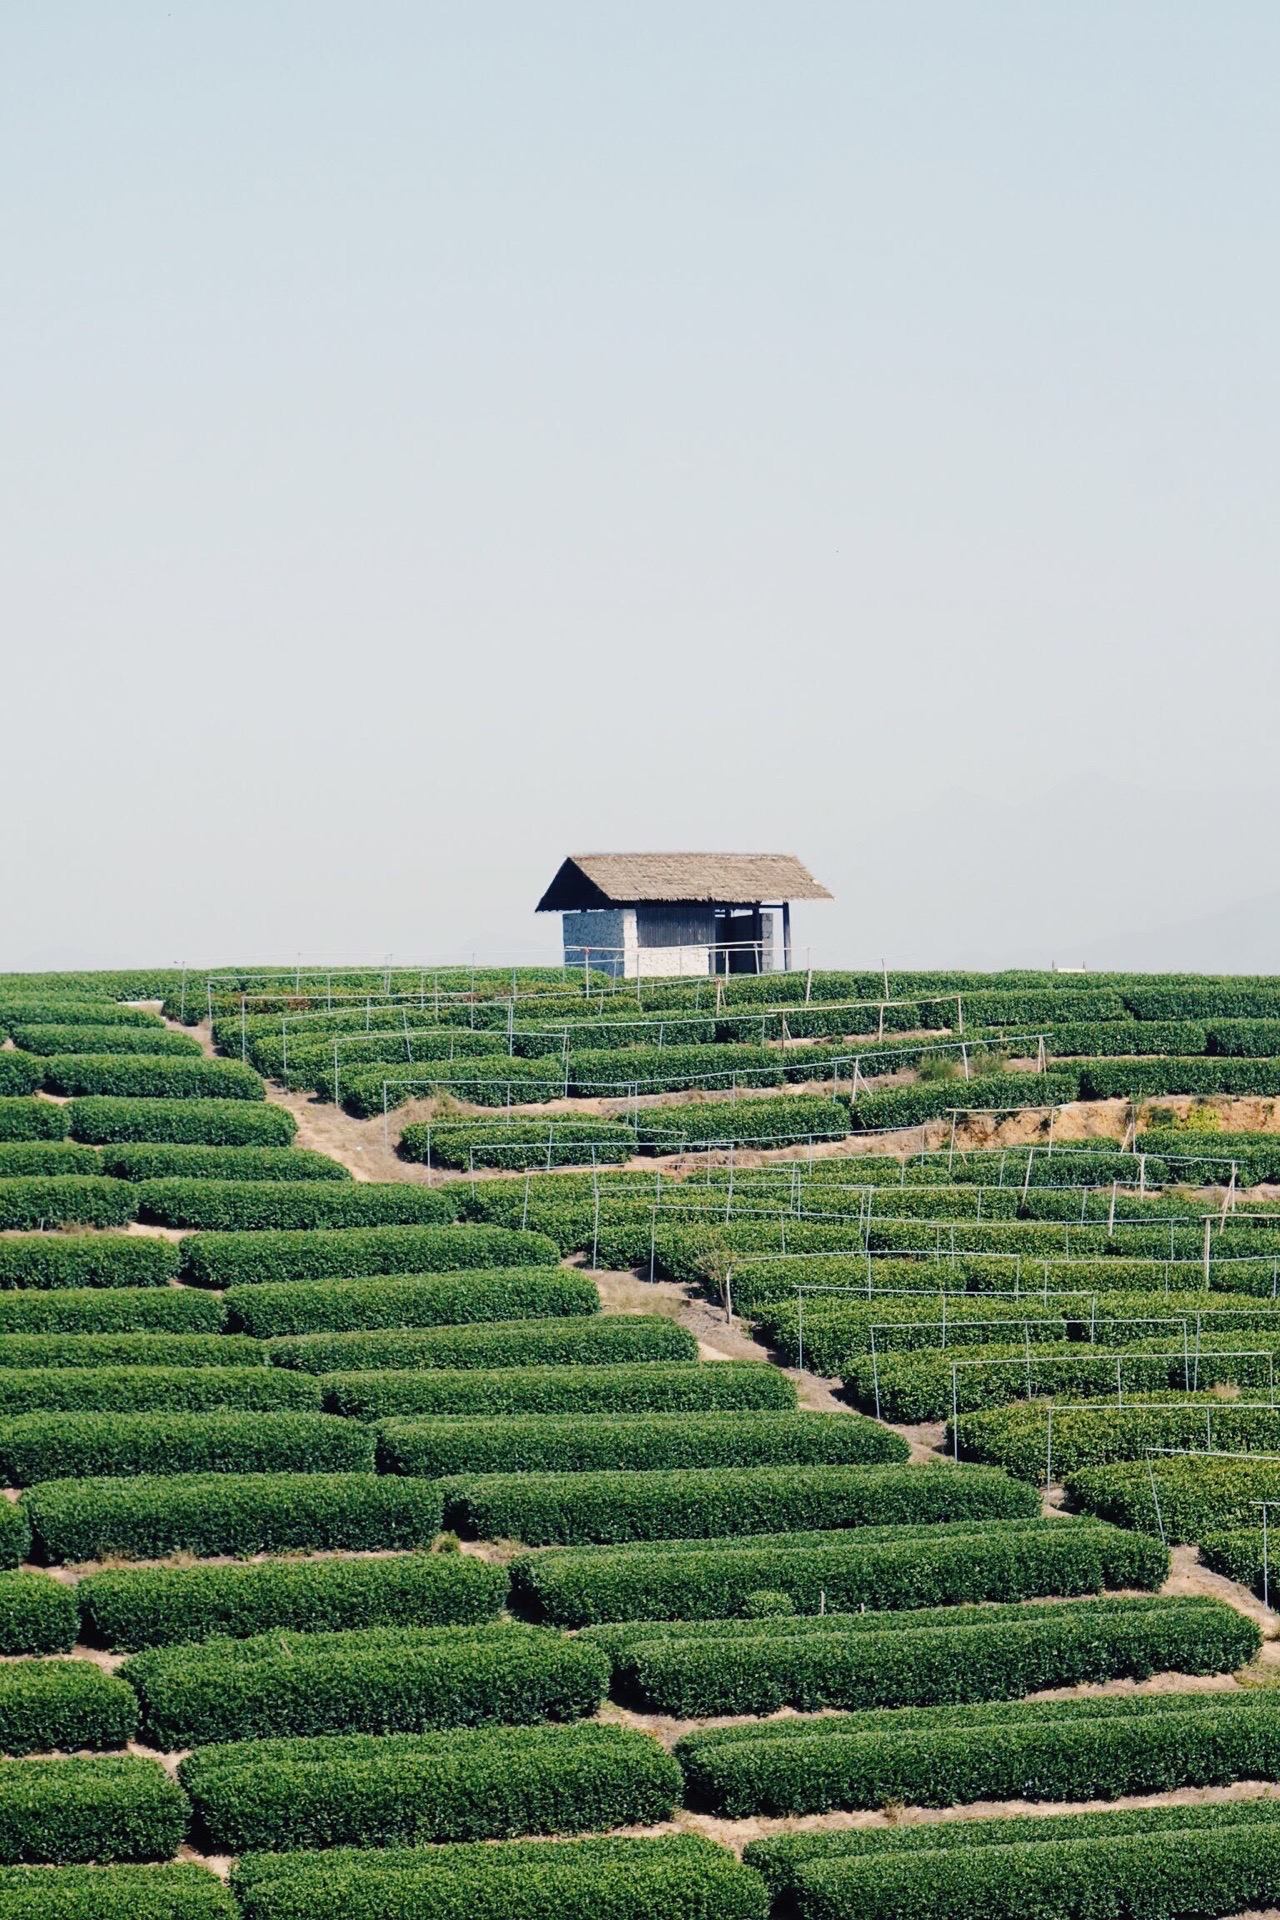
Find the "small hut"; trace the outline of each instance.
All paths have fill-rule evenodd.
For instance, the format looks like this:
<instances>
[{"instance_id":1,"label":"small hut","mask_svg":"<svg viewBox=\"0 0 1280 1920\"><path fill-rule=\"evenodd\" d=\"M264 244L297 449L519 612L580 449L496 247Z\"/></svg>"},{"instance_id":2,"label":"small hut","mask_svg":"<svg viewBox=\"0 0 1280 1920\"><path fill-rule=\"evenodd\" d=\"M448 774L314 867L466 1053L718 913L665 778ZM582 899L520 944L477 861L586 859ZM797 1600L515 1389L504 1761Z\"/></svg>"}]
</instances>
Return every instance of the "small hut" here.
<instances>
[{"instance_id":1,"label":"small hut","mask_svg":"<svg viewBox=\"0 0 1280 1920\"><path fill-rule=\"evenodd\" d=\"M789 969L791 960L790 903L794 900L829 900L833 897L794 856L773 854L635 853L567 856L535 910L563 914L564 965L586 967L628 978L769 972Z\"/></svg>"}]
</instances>

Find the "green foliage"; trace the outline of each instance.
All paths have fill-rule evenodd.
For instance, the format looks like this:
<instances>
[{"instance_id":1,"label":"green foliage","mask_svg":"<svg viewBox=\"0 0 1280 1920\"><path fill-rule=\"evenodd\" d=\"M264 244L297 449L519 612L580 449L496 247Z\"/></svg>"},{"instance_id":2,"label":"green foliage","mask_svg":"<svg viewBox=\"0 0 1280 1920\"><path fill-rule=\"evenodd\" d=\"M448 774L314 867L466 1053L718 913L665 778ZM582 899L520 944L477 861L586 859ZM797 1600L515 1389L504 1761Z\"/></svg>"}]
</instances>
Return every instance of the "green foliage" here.
<instances>
[{"instance_id":1,"label":"green foliage","mask_svg":"<svg viewBox=\"0 0 1280 1920\"><path fill-rule=\"evenodd\" d=\"M1171 1671L1206 1673L1230 1671L1252 1659L1260 1643L1257 1625L1216 1600L1144 1597L1046 1602L1007 1607L923 1610L913 1613L807 1616L680 1627L656 1622L592 1629L580 1637L605 1647L614 1663L616 1685L654 1711L683 1718L773 1713L787 1705L806 1711L960 1703L1016 1698L1034 1691Z\"/></svg>"},{"instance_id":2,"label":"green foliage","mask_svg":"<svg viewBox=\"0 0 1280 1920\"><path fill-rule=\"evenodd\" d=\"M234 1323L259 1338L327 1331L358 1331L597 1313L600 1302L595 1284L579 1273L542 1267L462 1270L443 1276L253 1285L231 1289L225 1298Z\"/></svg>"},{"instance_id":3,"label":"green foliage","mask_svg":"<svg viewBox=\"0 0 1280 1920\"><path fill-rule=\"evenodd\" d=\"M193 1036L164 1029L116 1023L93 1025L86 1023L22 1024L11 1027L11 1034L20 1049L37 1056L112 1055L174 1056L188 1058L203 1056L200 1041Z\"/></svg>"},{"instance_id":4,"label":"green foliage","mask_svg":"<svg viewBox=\"0 0 1280 1920\"><path fill-rule=\"evenodd\" d=\"M189 1364L164 1366L128 1363L60 1366L0 1365L0 1405L5 1411L0 1423L0 1437L12 1417L42 1411L61 1413L150 1414L301 1410L319 1413L322 1398L317 1384L300 1375L251 1364L219 1365L216 1350L223 1342L215 1335L201 1338L201 1360L206 1348L215 1348L215 1364ZM164 1345L164 1336L117 1336L133 1350L149 1341ZM6 1341L0 1341L0 1363L9 1359Z\"/></svg>"},{"instance_id":5,"label":"green foliage","mask_svg":"<svg viewBox=\"0 0 1280 1920\"><path fill-rule=\"evenodd\" d=\"M731 1819L879 1808L888 1802L939 1807L990 1799L1091 1800L1280 1777L1280 1707L1270 1695L1254 1693L1233 1695L1180 1693L892 1710L888 1712L740 1725L686 1736L675 1749L693 1802Z\"/></svg>"},{"instance_id":6,"label":"green foliage","mask_svg":"<svg viewBox=\"0 0 1280 1920\"><path fill-rule=\"evenodd\" d=\"M542 1628L509 1624L435 1628L384 1627L345 1632L305 1634L281 1630L252 1638L155 1649L132 1656L120 1670L141 1699L146 1737L160 1747L350 1732L403 1732L583 1717L597 1710L608 1682L609 1662L599 1649Z\"/></svg>"},{"instance_id":7,"label":"green foliage","mask_svg":"<svg viewBox=\"0 0 1280 1920\"><path fill-rule=\"evenodd\" d=\"M44 1084L46 1063L37 1057L16 1051L7 1050L0 1052L0 1097L15 1101L32 1094Z\"/></svg>"},{"instance_id":8,"label":"green foliage","mask_svg":"<svg viewBox=\"0 0 1280 1920\"><path fill-rule=\"evenodd\" d=\"M149 1030L153 1034L166 1032L160 1016L146 1009L116 1004L109 1000L88 998L66 998L5 994L0 999L0 1024L12 1033L23 1023L34 1026L91 1027L124 1027Z\"/></svg>"},{"instance_id":9,"label":"green foliage","mask_svg":"<svg viewBox=\"0 0 1280 1920\"><path fill-rule=\"evenodd\" d=\"M1120 1525L1160 1534L1172 1542L1198 1541L1204 1534L1257 1523L1257 1501L1280 1500L1280 1460L1229 1460L1193 1456L1124 1462L1083 1470L1067 1477L1066 1484L1071 1504Z\"/></svg>"},{"instance_id":10,"label":"green foliage","mask_svg":"<svg viewBox=\"0 0 1280 1920\"><path fill-rule=\"evenodd\" d=\"M850 1112L847 1100L808 1095L795 1095L778 1099L711 1101L642 1109L636 1117L635 1132L641 1146L655 1152L678 1152L689 1146L745 1144L768 1140L824 1140L844 1137L850 1131Z\"/></svg>"},{"instance_id":11,"label":"green foliage","mask_svg":"<svg viewBox=\"0 0 1280 1920\"><path fill-rule=\"evenodd\" d=\"M274 1740L201 1749L182 1763L180 1776L216 1852L344 1846L420 1846L428 1842L504 1839L524 1834L568 1834L627 1825L650 1826L669 1820L681 1789L681 1768L650 1735L618 1726L585 1724L375 1737L357 1735L317 1740Z\"/></svg>"},{"instance_id":12,"label":"green foliage","mask_svg":"<svg viewBox=\"0 0 1280 1920\"><path fill-rule=\"evenodd\" d=\"M985 1346L975 1353L942 1348L927 1351L846 1357L843 1377L850 1394L868 1410L878 1405L881 1418L898 1424L944 1420L952 1412L953 1394L962 1415L1046 1395L1102 1398L1116 1392L1118 1378L1126 1394L1182 1389L1194 1379L1205 1387L1226 1379L1265 1385L1271 1372L1265 1355L1256 1361L1239 1355L1219 1361L1203 1350L1189 1360L1180 1337L1151 1343L1151 1351L1120 1350L1068 1344ZM1230 1337L1231 1347L1253 1346L1252 1334Z\"/></svg>"},{"instance_id":13,"label":"green foliage","mask_svg":"<svg viewBox=\"0 0 1280 1920\"><path fill-rule=\"evenodd\" d=\"M44 1573L28 1571L0 1572L0 1655L68 1652L75 1643L78 1631L79 1613L75 1591Z\"/></svg>"},{"instance_id":14,"label":"green foliage","mask_svg":"<svg viewBox=\"0 0 1280 1920\"><path fill-rule=\"evenodd\" d=\"M9 1755L66 1750L123 1748L138 1732L138 1701L126 1682L83 1659L62 1658L5 1662L0 1665L0 1752Z\"/></svg>"},{"instance_id":15,"label":"green foliage","mask_svg":"<svg viewBox=\"0 0 1280 1920\"><path fill-rule=\"evenodd\" d=\"M0 1180L6 1181L30 1177L47 1178L69 1175L87 1177L99 1176L104 1170L97 1150L60 1139L47 1141L43 1139L0 1145Z\"/></svg>"},{"instance_id":16,"label":"green foliage","mask_svg":"<svg viewBox=\"0 0 1280 1920\"><path fill-rule=\"evenodd\" d=\"M631 1126L594 1115L562 1114L544 1119L423 1123L410 1123L402 1129L398 1151L406 1160L442 1167L468 1169L472 1166L503 1170L538 1170L567 1165L622 1164L636 1152L636 1132Z\"/></svg>"},{"instance_id":17,"label":"green foliage","mask_svg":"<svg viewBox=\"0 0 1280 1920\"><path fill-rule=\"evenodd\" d=\"M1243 1094L1274 1095L1280 1093L1280 1061L1274 1058L1254 1059L1234 1057L1162 1057L1137 1060L1095 1061L1082 1066L1080 1076L1081 1099L1138 1098L1167 1094Z\"/></svg>"},{"instance_id":18,"label":"green foliage","mask_svg":"<svg viewBox=\"0 0 1280 1920\"><path fill-rule=\"evenodd\" d=\"M569 1094L590 1096L635 1087L646 1093L669 1092L704 1085L728 1091L739 1086L780 1086L783 1082L783 1055L763 1046L733 1045L642 1047L583 1049L570 1053L566 1065Z\"/></svg>"},{"instance_id":19,"label":"green foliage","mask_svg":"<svg viewBox=\"0 0 1280 1920\"><path fill-rule=\"evenodd\" d=\"M379 1920L523 1920L718 1920L764 1920L770 1908L763 1881L726 1850L697 1835L681 1834L656 1838L597 1838L573 1841L534 1841L411 1849L251 1855L239 1860L232 1879L245 1920L344 1920L353 1915Z\"/></svg>"},{"instance_id":20,"label":"green foliage","mask_svg":"<svg viewBox=\"0 0 1280 1920\"><path fill-rule=\"evenodd\" d=\"M905 1461L910 1455L906 1443L877 1423L857 1415L755 1411L651 1412L630 1415L584 1414L540 1414L388 1420L379 1430L379 1463L383 1471L437 1477L450 1475L671 1469Z\"/></svg>"},{"instance_id":21,"label":"green foliage","mask_svg":"<svg viewBox=\"0 0 1280 1920\"><path fill-rule=\"evenodd\" d=\"M1280 1409L1207 1397L1178 1406L1077 1408L1066 1404L1051 1411L1036 1402L962 1415L958 1424L960 1456L1000 1467L1021 1478L1041 1482L1117 1461L1144 1461L1148 1449L1203 1448L1231 1452L1276 1452L1280 1445ZM955 1436L948 1422L948 1445Z\"/></svg>"},{"instance_id":22,"label":"green foliage","mask_svg":"<svg viewBox=\"0 0 1280 1920\"><path fill-rule=\"evenodd\" d=\"M820 1529L978 1518L1033 1517L1040 1509L1034 1490L989 1469L925 1465L876 1465L576 1473L521 1473L457 1476L442 1483L449 1522L474 1537L519 1539L531 1546L680 1538L712 1538L730 1531L746 1534L789 1532L803 1526Z\"/></svg>"},{"instance_id":23,"label":"green foliage","mask_svg":"<svg viewBox=\"0 0 1280 1920\"><path fill-rule=\"evenodd\" d=\"M0 1419L0 1479L12 1487L91 1476L190 1474L360 1473L374 1465L374 1436L360 1425L318 1413L242 1411L196 1412L40 1412Z\"/></svg>"},{"instance_id":24,"label":"green foliage","mask_svg":"<svg viewBox=\"0 0 1280 1920\"><path fill-rule=\"evenodd\" d=\"M867 1094L861 1092L850 1110L853 1129L866 1131L913 1126L956 1109L1021 1109L1064 1104L1078 1098L1077 1074L1057 1069L1041 1074L1014 1072L979 1075L966 1081L954 1079L927 1084L920 1084Z\"/></svg>"},{"instance_id":25,"label":"green foliage","mask_svg":"<svg viewBox=\"0 0 1280 1920\"><path fill-rule=\"evenodd\" d=\"M499 1614L508 1591L505 1571L471 1556L437 1553L384 1555L367 1558L290 1559L243 1564L109 1570L88 1576L76 1591L88 1631L113 1650L134 1651L150 1646L202 1641L221 1636L250 1637L279 1627L304 1633L386 1625L431 1626L478 1624ZM25 1575L0 1576L0 1606L6 1580L36 1579Z\"/></svg>"},{"instance_id":26,"label":"green foliage","mask_svg":"<svg viewBox=\"0 0 1280 1920\"><path fill-rule=\"evenodd\" d=\"M101 1865L168 1859L186 1838L188 1798L156 1760L128 1757L99 1758L17 1759L0 1761L0 1864L45 1862L58 1865L93 1861Z\"/></svg>"},{"instance_id":27,"label":"green foliage","mask_svg":"<svg viewBox=\"0 0 1280 1920\"><path fill-rule=\"evenodd\" d=\"M476 1226L382 1226L331 1230L194 1234L182 1243L182 1271L193 1283L223 1288L249 1283L282 1282L377 1275L505 1267L556 1266L560 1249L543 1235Z\"/></svg>"},{"instance_id":28,"label":"green foliage","mask_svg":"<svg viewBox=\"0 0 1280 1920\"><path fill-rule=\"evenodd\" d=\"M890 1610L1097 1593L1109 1588L1159 1588L1168 1571L1168 1553L1146 1536L1092 1523L1023 1519L854 1528L840 1531L633 1547L550 1550L513 1562L512 1595L530 1612L564 1628L630 1620L711 1619L745 1613L750 1595L765 1589L785 1596L794 1612Z\"/></svg>"},{"instance_id":29,"label":"green foliage","mask_svg":"<svg viewBox=\"0 0 1280 1920\"><path fill-rule=\"evenodd\" d=\"M693 1362L697 1357L697 1342L689 1332L664 1316L596 1315L430 1328L312 1335L271 1341L268 1349L272 1364L319 1373L434 1368L494 1368L660 1361Z\"/></svg>"},{"instance_id":30,"label":"green foliage","mask_svg":"<svg viewBox=\"0 0 1280 1920\"><path fill-rule=\"evenodd\" d=\"M163 1333L181 1344L136 1348L137 1361L164 1364L187 1364L177 1356L188 1353L196 1364L243 1364L249 1343L237 1338L224 1347L221 1338L216 1361L210 1346L183 1344L200 1333L216 1336L226 1316L221 1300L211 1295L166 1287L163 1283L146 1287L70 1287L47 1290L0 1291L0 1335L5 1336L4 1357L6 1365L130 1364L134 1348L87 1345L93 1335L148 1334L157 1339ZM130 1244L167 1248L171 1243L138 1239ZM68 1337L48 1343L54 1335Z\"/></svg>"},{"instance_id":31,"label":"green foliage","mask_svg":"<svg viewBox=\"0 0 1280 1920\"><path fill-rule=\"evenodd\" d=\"M305 1473L221 1473L73 1479L45 1482L26 1493L20 1505L0 1504L0 1527L12 1512L14 1533L30 1521L44 1557L53 1562L160 1558L184 1552L207 1556L327 1550L374 1551L428 1547L441 1527L442 1497L432 1483L366 1473Z\"/></svg>"},{"instance_id":32,"label":"green foliage","mask_svg":"<svg viewBox=\"0 0 1280 1920\"><path fill-rule=\"evenodd\" d=\"M181 1255L177 1244L153 1237L137 1235L36 1233L0 1239L0 1288L163 1287L178 1273Z\"/></svg>"},{"instance_id":33,"label":"green foliage","mask_svg":"<svg viewBox=\"0 0 1280 1920\"><path fill-rule=\"evenodd\" d=\"M19 1505L6 1501L0 1501L0 1569L17 1568L27 1558L31 1547L32 1533L29 1518Z\"/></svg>"},{"instance_id":34,"label":"green foliage","mask_svg":"<svg viewBox=\"0 0 1280 1920\"><path fill-rule=\"evenodd\" d=\"M1260 1525L1251 1525L1205 1534L1199 1542L1201 1562L1215 1572L1262 1593L1265 1585L1268 1599L1273 1588L1280 1595L1280 1541L1272 1543L1269 1526L1265 1543L1266 1575L1264 1584L1264 1537Z\"/></svg>"},{"instance_id":35,"label":"green foliage","mask_svg":"<svg viewBox=\"0 0 1280 1920\"><path fill-rule=\"evenodd\" d=\"M352 1177L343 1165L318 1152L284 1146L228 1146L162 1143L113 1145L100 1150L105 1172L134 1183L176 1180L270 1182L316 1181L350 1184Z\"/></svg>"},{"instance_id":36,"label":"green foliage","mask_svg":"<svg viewBox=\"0 0 1280 1920\"><path fill-rule=\"evenodd\" d=\"M457 1200L445 1191L403 1182L385 1184L307 1180L261 1181L178 1178L146 1181L136 1190L142 1217L163 1225L221 1232L359 1228L363 1226L439 1224L456 1219Z\"/></svg>"},{"instance_id":37,"label":"green foliage","mask_svg":"<svg viewBox=\"0 0 1280 1920\"><path fill-rule=\"evenodd\" d=\"M69 1123L67 1109L58 1103L32 1098L0 1098L0 1141L58 1141L66 1138Z\"/></svg>"},{"instance_id":38,"label":"green foliage","mask_svg":"<svg viewBox=\"0 0 1280 1920\"><path fill-rule=\"evenodd\" d=\"M341 1099L346 1110L359 1118L372 1118L409 1100L443 1092L470 1104L497 1107L556 1098L564 1091L564 1067L559 1058L529 1059L508 1056L505 1051L475 1058L388 1064L339 1074Z\"/></svg>"},{"instance_id":39,"label":"green foliage","mask_svg":"<svg viewBox=\"0 0 1280 1920\"><path fill-rule=\"evenodd\" d=\"M118 1227L135 1218L137 1190L127 1183L103 1178L64 1177L0 1179L0 1232L23 1231L51 1226Z\"/></svg>"},{"instance_id":40,"label":"green foliage","mask_svg":"<svg viewBox=\"0 0 1280 1920\"><path fill-rule=\"evenodd\" d=\"M238 1920L232 1896L213 1872L192 1863L145 1866L52 1868L48 1867L15 1868L0 1871L0 1920Z\"/></svg>"},{"instance_id":41,"label":"green foliage","mask_svg":"<svg viewBox=\"0 0 1280 1920\"><path fill-rule=\"evenodd\" d=\"M172 1099L103 1097L75 1098L68 1108L52 1108L68 1116L72 1138L94 1144L151 1143L178 1143L228 1147L289 1147L294 1138L297 1122L283 1106L246 1103L243 1099L195 1098Z\"/></svg>"},{"instance_id":42,"label":"green foliage","mask_svg":"<svg viewBox=\"0 0 1280 1920\"><path fill-rule=\"evenodd\" d=\"M753 1408L787 1410L796 1406L796 1390L790 1378L778 1369L758 1363L672 1364L650 1361L643 1364L548 1365L329 1374L322 1379L326 1407L345 1416L369 1421L408 1415L626 1414L645 1410L694 1412Z\"/></svg>"},{"instance_id":43,"label":"green foliage","mask_svg":"<svg viewBox=\"0 0 1280 1920\"><path fill-rule=\"evenodd\" d=\"M260 1076L240 1061L158 1054L139 1056L104 1054L66 1054L44 1057L42 1083L47 1092L79 1098L101 1096L128 1099L206 1099L263 1101L266 1093Z\"/></svg>"}]
</instances>

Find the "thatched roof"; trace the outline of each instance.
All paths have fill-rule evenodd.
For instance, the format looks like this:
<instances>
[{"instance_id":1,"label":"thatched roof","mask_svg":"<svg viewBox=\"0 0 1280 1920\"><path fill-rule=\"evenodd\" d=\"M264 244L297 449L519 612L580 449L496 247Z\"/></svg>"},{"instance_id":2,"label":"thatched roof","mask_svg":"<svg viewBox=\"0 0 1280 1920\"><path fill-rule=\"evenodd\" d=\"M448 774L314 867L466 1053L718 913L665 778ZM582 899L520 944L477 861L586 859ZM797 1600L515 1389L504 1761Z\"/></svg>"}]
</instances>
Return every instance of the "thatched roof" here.
<instances>
[{"instance_id":1,"label":"thatched roof","mask_svg":"<svg viewBox=\"0 0 1280 1920\"><path fill-rule=\"evenodd\" d=\"M536 911L573 911L649 902L713 902L731 904L833 898L795 856L774 854L660 853L569 855L539 902Z\"/></svg>"}]
</instances>

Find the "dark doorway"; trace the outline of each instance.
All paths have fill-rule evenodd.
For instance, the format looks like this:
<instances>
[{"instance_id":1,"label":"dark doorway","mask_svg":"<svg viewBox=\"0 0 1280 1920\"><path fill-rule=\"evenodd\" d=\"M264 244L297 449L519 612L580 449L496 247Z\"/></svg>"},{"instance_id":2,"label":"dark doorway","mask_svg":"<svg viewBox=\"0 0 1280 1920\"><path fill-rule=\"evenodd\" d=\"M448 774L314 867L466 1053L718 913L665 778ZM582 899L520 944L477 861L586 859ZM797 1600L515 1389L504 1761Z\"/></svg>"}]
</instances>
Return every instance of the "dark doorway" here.
<instances>
[{"instance_id":1,"label":"dark doorway","mask_svg":"<svg viewBox=\"0 0 1280 1920\"><path fill-rule=\"evenodd\" d=\"M715 970L720 973L735 974L754 974L762 971L762 916L759 908L724 908L716 910L716 939Z\"/></svg>"}]
</instances>

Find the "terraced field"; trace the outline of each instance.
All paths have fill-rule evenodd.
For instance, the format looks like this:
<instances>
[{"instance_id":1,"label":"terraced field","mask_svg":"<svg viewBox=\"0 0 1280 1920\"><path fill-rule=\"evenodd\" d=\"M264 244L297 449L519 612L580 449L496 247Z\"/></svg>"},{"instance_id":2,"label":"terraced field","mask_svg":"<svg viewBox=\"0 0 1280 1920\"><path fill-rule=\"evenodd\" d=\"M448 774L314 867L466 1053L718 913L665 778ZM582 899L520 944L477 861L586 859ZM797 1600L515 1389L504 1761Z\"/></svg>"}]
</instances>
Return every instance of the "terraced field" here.
<instances>
[{"instance_id":1,"label":"terraced field","mask_svg":"<svg viewBox=\"0 0 1280 1920\"><path fill-rule=\"evenodd\" d=\"M0 975L0 1920L649 1920L961 1920L961 1916L1226 1915L1280 1905L1280 1703L1274 1526L1280 1503L1280 980L1116 976L820 973L634 984L559 971Z\"/></svg>"}]
</instances>

